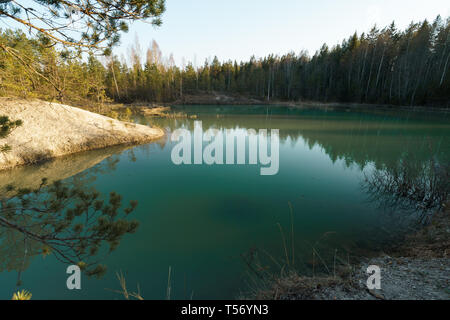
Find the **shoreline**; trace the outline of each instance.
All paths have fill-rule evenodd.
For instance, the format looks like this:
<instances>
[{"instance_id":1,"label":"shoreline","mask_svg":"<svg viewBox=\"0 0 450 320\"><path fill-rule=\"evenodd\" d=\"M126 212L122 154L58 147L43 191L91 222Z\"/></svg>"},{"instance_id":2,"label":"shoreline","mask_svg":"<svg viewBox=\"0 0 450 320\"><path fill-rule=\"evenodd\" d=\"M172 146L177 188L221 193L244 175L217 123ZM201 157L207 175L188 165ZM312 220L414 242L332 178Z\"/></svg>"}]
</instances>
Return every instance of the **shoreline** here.
<instances>
[{"instance_id":1,"label":"shoreline","mask_svg":"<svg viewBox=\"0 0 450 320\"><path fill-rule=\"evenodd\" d=\"M433 218L432 223L409 235L396 246L392 246L369 257L363 257L353 266L342 265L335 269L335 276L321 275L314 277L302 276L292 271L276 278L276 283L268 290L256 294L256 299L264 299L268 298L283 299L365 300L370 299L450 299L450 260L448 256L450 248L450 204L448 201L441 212L437 212ZM36 100L24 100L8 98L0 98L0 115L6 114L13 120L22 120L24 125L13 130L10 135L0 141L0 146L6 143L11 145L12 149L9 153L0 153L0 175L9 169L20 166L24 168L28 165L82 152L118 146L135 145L156 141L164 136L164 130L121 121L67 105ZM383 283L382 290L368 290L366 286L367 275L366 271L368 265L379 265L382 270ZM81 161L70 168L73 172L78 172L104 159L100 153L98 159ZM158 105L153 105L150 113L158 114L165 110L158 110ZM64 163L57 168L60 172L65 172L68 166ZM316 103L316 107L330 108L330 104ZM353 108L343 104L336 108ZM296 107L306 107L312 104L305 103ZM359 111L361 105L357 104L353 107ZM28 173L24 172L22 176L24 181ZM6 173L5 179L12 180ZM33 180L40 181L35 176Z\"/></svg>"},{"instance_id":2,"label":"shoreline","mask_svg":"<svg viewBox=\"0 0 450 320\"><path fill-rule=\"evenodd\" d=\"M405 237L398 245L391 246L368 257L363 257L354 265L340 265L335 270L335 276L329 275L303 276L294 271L289 272L282 276L278 276L267 284L265 288L253 293L245 299L278 300L432 300L450 300L450 207L450 202L447 201L446 205L436 213L430 224ZM367 283L368 276L367 268L374 265L379 266L381 271L381 289L367 289Z\"/></svg>"},{"instance_id":3,"label":"shoreline","mask_svg":"<svg viewBox=\"0 0 450 320\"><path fill-rule=\"evenodd\" d=\"M170 102L163 102L159 103L153 102L140 102L124 103L123 106L148 106L153 108L158 107L201 105L226 105L245 106L260 105L276 107L288 107L301 109L308 108L313 108L329 110L332 109L345 110L390 111L406 111L425 112L450 113L450 107L424 106L404 106L388 104L376 104L348 102L349 103L337 102L303 101L298 101L262 100L250 97L238 96L233 96L217 93L201 94L186 95L181 99Z\"/></svg>"},{"instance_id":4,"label":"shoreline","mask_svg":"<svg viewBox=\"0 0 450 320\"><path fill-rule=\"evenodd\" d=\"M0 152L0 171L26 165L34 164L62 156L93 150L102 149L114 146L125 145L136 145L153 142L165 136L165 132L160 128L154 128L138 124L121 121L71 106L39 100L27 100L12 98L0 98L0 115L6 115L12 120L22 120L23 125L14 129L8 136L0 140L0 145L8 146L12 149L7 152Z\"/></svg>"}]
</instances>

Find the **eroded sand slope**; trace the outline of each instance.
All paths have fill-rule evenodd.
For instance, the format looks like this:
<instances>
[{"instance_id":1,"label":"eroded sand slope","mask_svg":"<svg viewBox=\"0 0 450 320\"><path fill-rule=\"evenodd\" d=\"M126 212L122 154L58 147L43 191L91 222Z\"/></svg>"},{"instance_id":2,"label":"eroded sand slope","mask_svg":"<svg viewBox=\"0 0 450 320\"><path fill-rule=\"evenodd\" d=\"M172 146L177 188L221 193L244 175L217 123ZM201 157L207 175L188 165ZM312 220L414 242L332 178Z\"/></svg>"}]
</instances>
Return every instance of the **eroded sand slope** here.
<instances>
[{"instance_id":1,"label":"eroded sand slope","mask_svg":"<svg viewBox=\"0 0 450 320\"><path fill-rule=\"evenodd\" d=\"M123 122L77 108L65 105L37 100L30 101L5 98L0 98L0 115L6 115L12 120L23 120L23 125L15 129L4 139L0 139L0 145L9 145L13 149L6 153L0 152L0 170L11 168L20 165L35 163L40 161L78 152L102 148L115 145L144 143L156 140L164 136L164 131L159 128L152 128L147 126Z\"/></svg>"}]
</instances>

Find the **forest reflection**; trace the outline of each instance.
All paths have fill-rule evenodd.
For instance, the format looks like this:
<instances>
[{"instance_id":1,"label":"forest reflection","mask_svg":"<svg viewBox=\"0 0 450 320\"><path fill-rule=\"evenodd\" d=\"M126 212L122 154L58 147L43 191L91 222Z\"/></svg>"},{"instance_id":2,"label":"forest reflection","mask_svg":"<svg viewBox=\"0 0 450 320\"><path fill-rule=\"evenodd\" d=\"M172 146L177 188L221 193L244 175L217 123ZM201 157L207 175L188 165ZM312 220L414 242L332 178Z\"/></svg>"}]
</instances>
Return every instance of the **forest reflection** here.
<instances>
[{"instance_id":1,"label":"forest reflection","mask_svg":"<svg viewBox=\"0 0 450 320\"><path fill-rule=\"evenodd\" d=\"M408 154L414 154L414 161L428 161L431 154L443 163L448 162L448 154L450 154L450 145L447 133L449 129L447 114L433 116L433 121L438 122L431 124L422 118L420 113L405 114L399 118L398 113L384 114L357 112L350 113L329 111L300 110L284 107L254 107L248 108L239 106L232 109L233 114L224 113L225 107L199 106L191 112L199 116L197 120L201 120L204 132L210 129L217 129L221 130L242 128L263 129L280 129L279 135L281 144L289 143L293 145L302 140L310 149L318 146L326 153L333 162L343 159L347 166L358 165L361 169L370 164L380 169L386 166L395 166L398 160ZM193 130L194 121L188 117L175 119L139 117L135 120L143 124L157 125L165 128L169 134L176 129L182 127ZM179 106L173 109L179 112ZM239 116L239 109L243 116ZM168 135L165 140L170 140ZM188 106L186 110L192 110Z\"/></svg>"}]
</instances>

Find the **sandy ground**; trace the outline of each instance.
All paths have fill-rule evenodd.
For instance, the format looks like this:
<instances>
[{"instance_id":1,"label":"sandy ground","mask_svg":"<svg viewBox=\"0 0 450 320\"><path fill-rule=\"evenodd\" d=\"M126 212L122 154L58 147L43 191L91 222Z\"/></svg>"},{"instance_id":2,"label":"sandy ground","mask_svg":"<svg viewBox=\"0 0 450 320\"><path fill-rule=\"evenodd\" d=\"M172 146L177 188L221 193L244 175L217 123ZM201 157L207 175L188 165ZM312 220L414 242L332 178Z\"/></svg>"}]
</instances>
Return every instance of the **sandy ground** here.
<instances>
[{"instance_id":1,"label":"sandy ground","mask_svg":"<svg viewBox=\"0 0 450 320\"><path fill-rule=\"evenodd\" d=\"M325 288L316 294L315 299L326 300L433 300L446 300L450 299L450 262L448 258L432 258L432 259L404 257L392 257L388 255L370 259L363 262L355 272L351 282L338 283L338 285ZM367 266L374 265L381 267L381 290L367 290Z\"/></svg>"},{"instance_id":2,"label":"sandy ground","mask_svg":"<svg viewBox=\"0 0 450 320\"><path fill-rule=\"evenodd\" d=\"M254 299L307 300L450 300L450 202L447 203L444 209L436 213L431 224L415 233L410 234L399 244L388 248L372 257L362 258L357 265L343 265L337 266L335 275L317 275L313 277L303 276L294 271L282 276L278 276L266 286L252 293L249 297ZM367 268L373 265L378 266L381 271L381 289L369 290L367 286L368 277Z\"/></svg>"},{"instance_id":3,"label":"sandy ground","mask_svg":"<svg viewBox=\"0 0 450 320\"><path fill-rule=\"evenodd\" d=\"M394 257L385 254L375 258L365 259L355 268L344 276L338 271L336 277L330 276L302 277L294 273L278 278L267 287L254 293L249 298L267 300L386 300L450 300L450 259L445 257L440 258ZM380 268L380 289L369 290L367 286L368 277L367 268L374 265Z\"/></svg>"},{"instance_id":4,"label":"sandy ground","mask_svg":"<svg viewBox=\"0 0 450 320\"><path fill-rule=\"evenodd\" d=\"M23 125L12 131L10 135L0 141L0 145L8 145L13 149L8 152L0 154L0 170L6 169L21 165L36 163L40 161L83 151L98 149L116 145L137 144L154 141L164 136L164 130L120 121L70 106L36 100L27 101L8 98L0 98L0 115L6 115L12 120L23 120Z\"/></svg>"}]
</instances>

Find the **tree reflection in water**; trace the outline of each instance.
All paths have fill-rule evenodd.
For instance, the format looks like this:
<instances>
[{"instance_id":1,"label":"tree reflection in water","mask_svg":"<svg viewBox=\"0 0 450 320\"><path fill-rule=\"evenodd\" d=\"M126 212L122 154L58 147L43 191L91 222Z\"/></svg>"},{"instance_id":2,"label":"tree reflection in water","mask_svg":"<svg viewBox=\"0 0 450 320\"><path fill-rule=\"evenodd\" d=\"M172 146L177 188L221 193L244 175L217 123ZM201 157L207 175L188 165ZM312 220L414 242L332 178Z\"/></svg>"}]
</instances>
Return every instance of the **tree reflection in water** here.
<instances>
[{"instance_id":1,"label":"tree reflection in water","mask_svg":"<svg viewBox=\"0 0 450 320\"><path fill-rule=\"evenodd\" d=\"M433 157L426 161L417 161L406 155L394 165L375 170L369 175L364 178L363 188L367 193L370 201L377 202L383 209L393 211L407 211L414 212L420 223L428 223L433 214L442 206L447 199L449 191L449 166L448 162L440 162Z\"/></svg>"},{"instance_id":2,"label":"tree reflection in water","mask_svg":"<svg viewBox=\"0 0 450 320\"><path fill-rule=\"evenodd\" d=\"M28 268L31 258L39 254L45 255L52 254L60 261L66 264L76 264L88 275L100 277L106 272L106 266L101 264L102 258L111 251L115 250L124 236L135 232L139 224L137 220L129 219L129 215L134 211L137 205L137 201L130 201L129 206L122 208L122 196L112 191L108 197L104 197L90 185L95 178L93 174L105 169L105 167L98 166L64 181L57 181L50 184L44 178L38 188L34 190L26 189L17 189L13 186L8 186L4 193L9 195L14 191L14 197L0 196L0 272L15 270L19 273L17 286L21 284L21 273ZM113 170L119 159L111 158L106 162L106 170Z\"/></svg>"}]
</instances>

